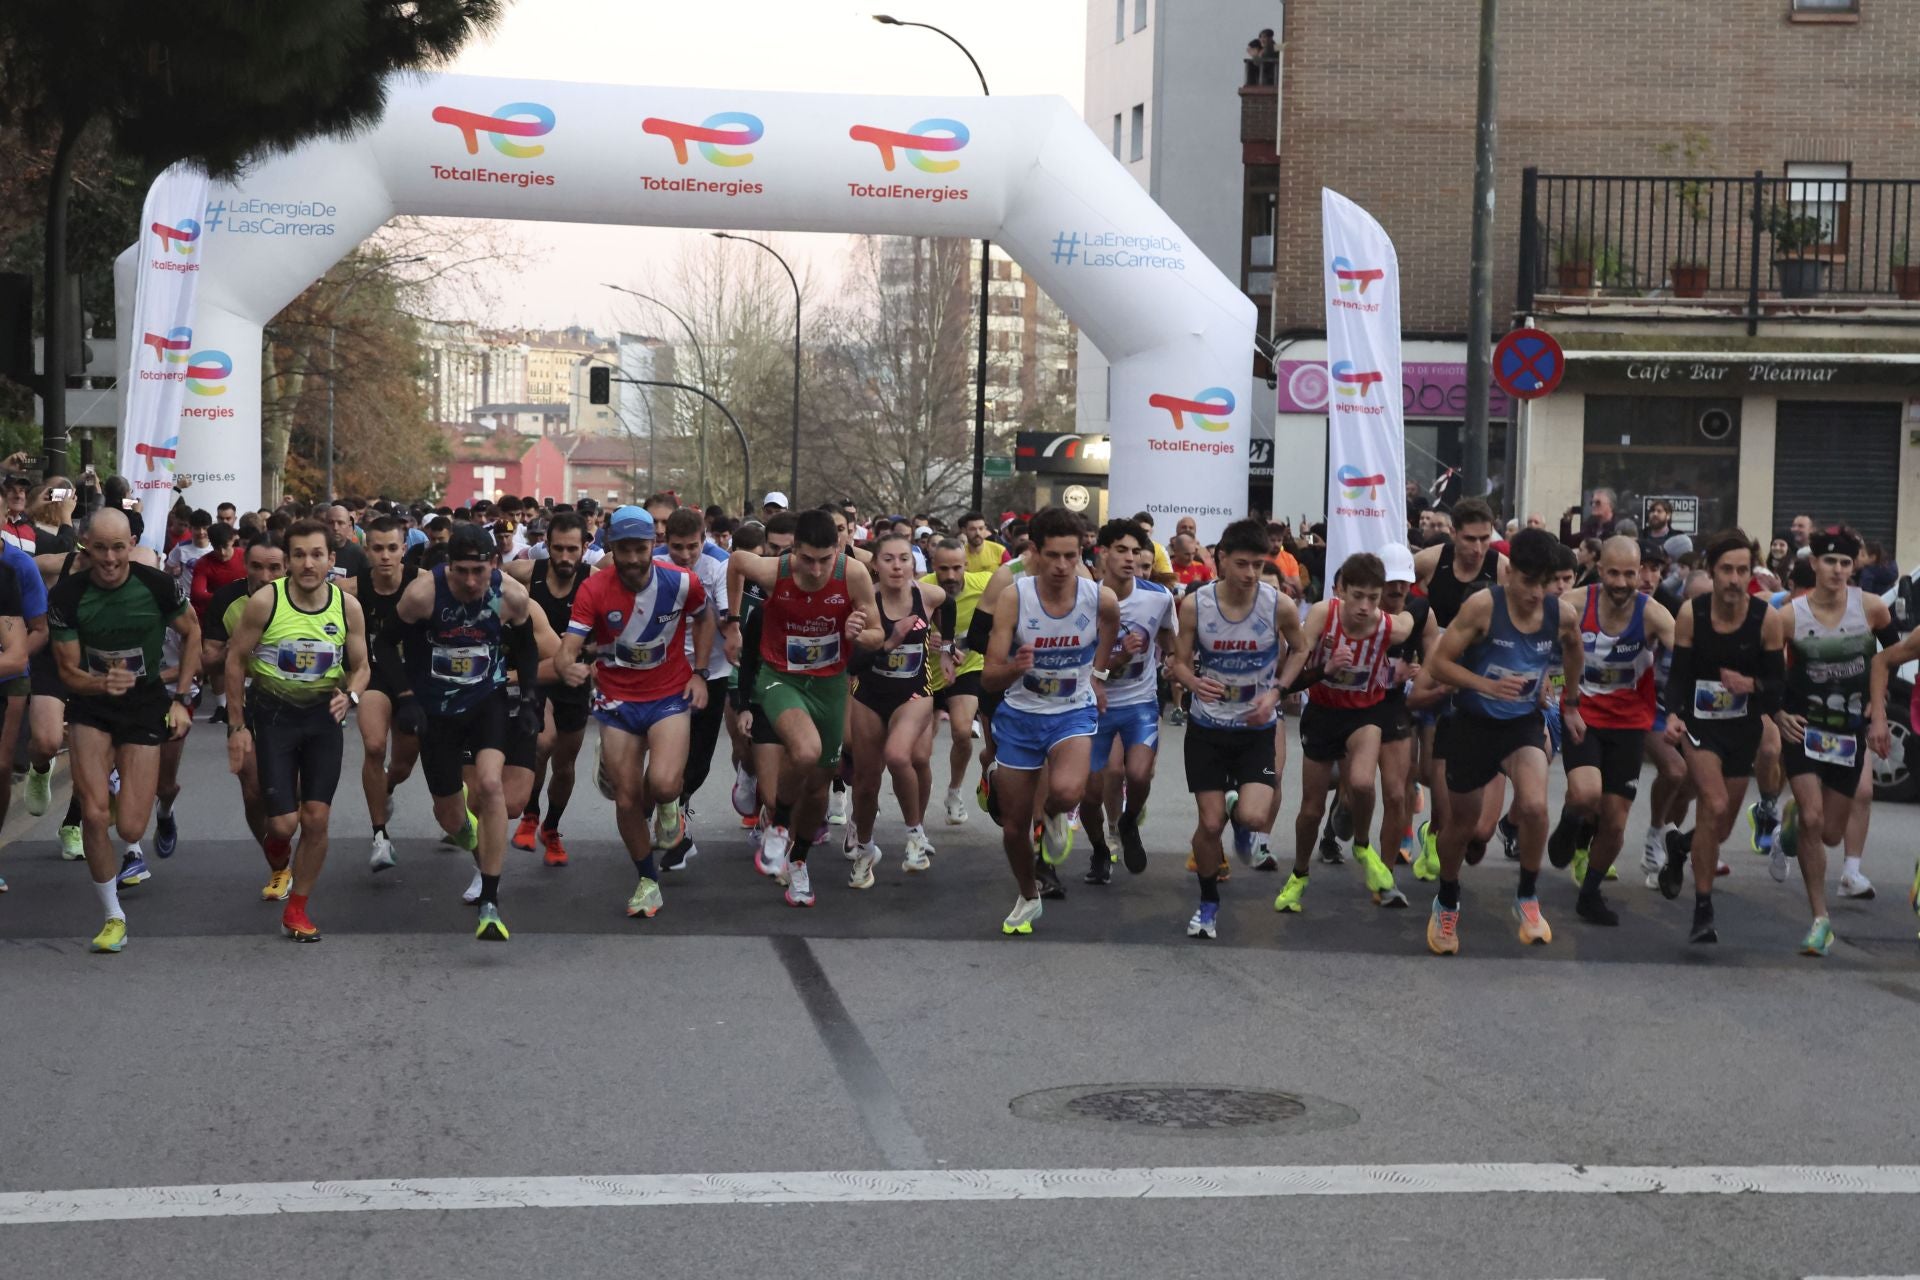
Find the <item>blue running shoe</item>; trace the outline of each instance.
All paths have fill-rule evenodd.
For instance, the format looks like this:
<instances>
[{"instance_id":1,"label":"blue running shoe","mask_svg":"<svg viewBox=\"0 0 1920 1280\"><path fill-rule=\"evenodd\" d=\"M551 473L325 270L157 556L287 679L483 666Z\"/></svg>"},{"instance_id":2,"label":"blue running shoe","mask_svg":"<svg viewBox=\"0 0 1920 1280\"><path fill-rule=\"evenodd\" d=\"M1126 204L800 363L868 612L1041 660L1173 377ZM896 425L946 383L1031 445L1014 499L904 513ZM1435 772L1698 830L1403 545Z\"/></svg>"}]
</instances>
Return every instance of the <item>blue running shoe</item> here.
<instances>
[{"instance_id":1,"label":"blue running shoe","mask_svg":"<svg viewBox=\"0 0 1920 1280\"><path fill-rule=\"evenodd\" d=\"M157 855L162 859L171 858L177 850L178 836L176 819L171 812L157 814L155 828L155 842Z\"/></svg>"},{"instance_id":2,"label":"blue running shoe","mask_svg":"<svg viewBox=\"0 0 1920 1280\"><path fill-rule=\"evenodd\" d=\"M129 850L123 857L123 863L118 876L119 885L123 888L132 888L151 878L144 856Z\"/></svg>"},{"instance_id":3,"label":"blue running shoe","mask_svg":"<svg viewBox=\"0 0 1920 1280\"><path fill-rule=\"evenodd\" d=\"M1220 904L1213 902L1202 902L1187 925L1187 937L1217 939L1217 915Z\"/></svg>"}]
</instances>

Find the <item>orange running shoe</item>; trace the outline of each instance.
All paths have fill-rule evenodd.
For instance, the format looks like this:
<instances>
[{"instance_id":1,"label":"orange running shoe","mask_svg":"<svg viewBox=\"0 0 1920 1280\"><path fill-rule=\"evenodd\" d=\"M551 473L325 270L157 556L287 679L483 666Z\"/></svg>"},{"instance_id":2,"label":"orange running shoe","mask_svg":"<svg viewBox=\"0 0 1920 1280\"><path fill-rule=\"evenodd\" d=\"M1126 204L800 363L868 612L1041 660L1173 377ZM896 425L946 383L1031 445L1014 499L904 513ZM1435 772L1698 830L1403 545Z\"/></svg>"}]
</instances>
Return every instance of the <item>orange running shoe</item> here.
<instances>
[{"instance_id":1,"label":"orange running shoe","mask_svg":"<svg viewBox=\"0 0 1920 1280\"><path fill-rule=\"evenodd\" d=\"M1512 915L1517 925L1517 936L1522 943L1528 945L1546 945L1552 942L1552 932L1541 911L1537 898L1515 899L1512 908Z\"/></svg>"},{"instance_id":2,"label":"orange running shoe","mask_svg":"<svg viewBox=\"0 0 1920 1280\"><path fill-rule=\"evenodd\" d=\"M541 831L541 837L544 843L544 864L549 867L563 867L568 865L568 852L558 831Z\"/></svg>"},{"instance_id":3,"label":"orange running shoe","mask_svg":"<svg viewBox=\"0 0 1920 1280\"><path fill-rule=\"evenodd\" d=\"M537 816L530 814L523 814L511 838L511 845L517 849L530 852L537 847L536 842L540 830Z\"/></svg>"},{"instance_id":4,"label":"orange running shoe","mask_svg":"<svg viewBox=\"0 0 1920 1280\"><path fill-rule=\"evenodd\" d=\"M307 915L304 900L290 899L283 910L282 925L284 934L293 941L307 943L321 941L321 933Z\"/></svg>"},{"instance_id":5,"label":"orange running shoe","mask_svg":"<svg viewBox=\"0 0 1920 1280\"><path fill-rule=\"evenodd\" d=\"M754 829L758 827L759 823L759 815L757 813L741 816L740 824L743 829Z\"/></svg>"},{"instance_id":6,"label":"orange running shoe","mask_svg":"<svg viewBox=\"0 0 1920 1280\"><path fill-rule=\"evenodd\" d=\"M1458 908L1450 909L1444 908L1436 896L1434 901L1426 933L1429 950L1438 955L1450 955L1458 953L1460 946L1458 928L1460 912Z\"/></svg>"}]
</instances>

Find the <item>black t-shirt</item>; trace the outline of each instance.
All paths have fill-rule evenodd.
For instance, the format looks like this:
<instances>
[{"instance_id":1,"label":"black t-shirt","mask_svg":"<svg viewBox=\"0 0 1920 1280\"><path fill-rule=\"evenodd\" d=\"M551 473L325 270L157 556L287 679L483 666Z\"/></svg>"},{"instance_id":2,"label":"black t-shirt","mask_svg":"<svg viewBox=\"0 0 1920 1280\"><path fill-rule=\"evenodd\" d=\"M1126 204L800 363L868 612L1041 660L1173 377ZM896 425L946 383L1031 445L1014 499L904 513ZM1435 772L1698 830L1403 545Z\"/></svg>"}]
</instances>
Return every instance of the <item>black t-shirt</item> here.
<instances>
[{"instance_id":1,"label":"black t-shirt","mask_svg":"<svg viewBox=\"0 0 1920 1280\"><path fill-rule=\"evenodd\" d=\"M206 640L224 643L231 637L228 620L230 613L237 621L238 615L234 608L236 602L243 602L250 594L248 581L244 577L220 588L211 597L203 623L203 635Z\"/></svg>"},{"instance_id":2,"label":"black t-shirt","mask_svg":"<svg viewBox=\"0 0 1920 1280\"><path fill-rule=\"evenodd\" d=\"M369 567L369 560L364 550L359 543L349 540L335 550L335 564L329 575L330 579L337 581L359 576Z\"/></svg>"}]
</instances>

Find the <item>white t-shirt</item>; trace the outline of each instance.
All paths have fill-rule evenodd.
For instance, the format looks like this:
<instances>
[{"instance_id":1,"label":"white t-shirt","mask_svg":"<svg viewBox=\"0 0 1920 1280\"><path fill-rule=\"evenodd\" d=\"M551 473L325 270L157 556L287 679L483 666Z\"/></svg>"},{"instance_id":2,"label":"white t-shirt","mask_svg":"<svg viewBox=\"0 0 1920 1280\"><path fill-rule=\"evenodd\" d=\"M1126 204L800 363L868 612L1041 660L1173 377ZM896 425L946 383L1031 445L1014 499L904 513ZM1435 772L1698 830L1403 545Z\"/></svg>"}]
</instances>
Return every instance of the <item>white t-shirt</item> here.
<instances>
[{"instance_id":1,"label":"white t-shirt","mask_svg":"<svg viewBox=\"0 0 1920 1280\"><path fill-rule=\"evenodd\" d=\"M189 540L176 545L168 554L165 563L166 571L179 583L190 583L195 562L212 550L212 546L198 546Z\"/></svg>"}]
</instances>

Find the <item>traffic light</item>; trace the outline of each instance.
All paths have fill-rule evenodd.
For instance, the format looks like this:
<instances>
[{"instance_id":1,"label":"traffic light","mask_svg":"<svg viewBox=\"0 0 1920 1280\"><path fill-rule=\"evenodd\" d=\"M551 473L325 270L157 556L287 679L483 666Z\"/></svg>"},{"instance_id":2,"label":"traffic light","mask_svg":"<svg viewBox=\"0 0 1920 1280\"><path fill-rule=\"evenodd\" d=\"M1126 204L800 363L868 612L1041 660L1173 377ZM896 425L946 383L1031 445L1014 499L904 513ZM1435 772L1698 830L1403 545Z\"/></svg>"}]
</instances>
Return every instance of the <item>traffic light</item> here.
<instances>
[{"instance_id":1,"label":"traffic light","mask_svg":"<svg viewBox=\"0 0 1920 1280\"><path fill-rule=\"evenodd\" d=\"M595 366L590 369L590 403L594 405L610 405L611 381L611 369L604 366Z\"/></svg>"}]
</instances>

